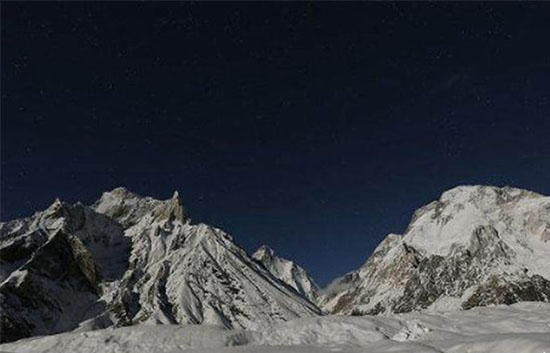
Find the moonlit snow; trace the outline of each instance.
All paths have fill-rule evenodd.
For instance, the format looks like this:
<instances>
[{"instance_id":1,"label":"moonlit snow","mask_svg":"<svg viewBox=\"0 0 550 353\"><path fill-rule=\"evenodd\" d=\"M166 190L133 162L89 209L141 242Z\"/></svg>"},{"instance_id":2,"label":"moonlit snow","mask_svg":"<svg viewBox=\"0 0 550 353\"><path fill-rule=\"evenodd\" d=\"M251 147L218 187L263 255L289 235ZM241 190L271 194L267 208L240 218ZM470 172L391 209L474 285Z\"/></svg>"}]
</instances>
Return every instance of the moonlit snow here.
<instances>
[{"instance_id":1,"label":"moonlit snow","mask_svg":"<svg viewBox=\"0 0 550 353\"><path fill-rule=\"evenodd\" d=\"M305 270L292 261L280 258L267 245L250 255L222 230L202 223L192 223L184 209L178 193L164 201L138 196L121 187L106 193L92 206L56 201L47 209L27 218L0 223L0 248L3 260L0 293L0 352L160 352L378 352L550 353L550 212L550 197L519 189L484 186L462 186L445 192L441 198L417 210L404 235L389 234L362 267L345 275L321 291Z\"/></svg>"},{"instance_id":2,"label":"moonlit snow","mask_svg":"<svg viewBox=\"0 0 550 353\"><path fill-rule=\"evenodd\" d=\"M52 353L56 352L95 353L129 353L226 352L337 352L416 353L440 352L453 353L457 352L480 353L539 353L550 352L550 303L525 302L507 306L476 308L467 311L416 313L387 316L333 316L299 319L271 326L261 330L226 330L219 327L192 325L183 326L169 325L145 325L85 332L76 332L26 339L0 346L1 352Z\"/></svg>"},{"instance_id":3,"label":"moonlit snow","mask_svg":"<svg viewBox=\"0 0 550 353\"><path fill-rule=\"evenodd\" d=\"M418 310L463 309L493 304L510 304L520 301L550 301L550 197L515 188L477 185L456 187L443 193L439 200L433 201L417 210L403 235L389 234L379 245L362 267L345 275L331 284L319 304L325 312L344 314L379 314L387 312L400 313Z\"/></svg>"}]
</instances>

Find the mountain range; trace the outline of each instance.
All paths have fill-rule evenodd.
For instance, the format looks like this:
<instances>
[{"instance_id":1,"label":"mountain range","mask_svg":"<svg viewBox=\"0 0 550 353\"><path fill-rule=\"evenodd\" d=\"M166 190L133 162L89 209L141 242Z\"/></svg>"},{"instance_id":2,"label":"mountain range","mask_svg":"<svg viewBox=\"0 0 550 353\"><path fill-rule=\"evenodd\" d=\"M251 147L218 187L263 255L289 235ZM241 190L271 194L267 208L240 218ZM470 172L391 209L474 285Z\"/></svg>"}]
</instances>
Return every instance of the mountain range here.
<instances>
[{"instance_id":1,"label":"mountain range","mask_svg":"<svg viewBox=\"0 0 550 353\"><path fill-rule=\"evenodd\" d=\"M57 200L46 210L24 219L3 223L0 227L0 252L2 260L2 275L0 287L0 322L3 342L31 336L49 334L72 330L86 330L143 323L162 324L207 324L230 328L256 329L274 322L287 321L293 318L322 314L319 309L290 286L280 280L233 242L232 237L221 230L205 224L192 224L182 207L178 192L170 199L163 201L137 196L122 187L102 195L101 199L91 206L79 204L71 205Z\"/></svg>"},{"instance_id":2,"label":"mountain range","mask_svg":"<svg viewBox=\"0 0 550 353\"><path fill-rule=\"evenodd\" d=\"M228 329L262 329L281 322L331 313L351 315L378 315L425 310L467 309L495 304L510 304L522 301L550 301L550 197L511 187L460 186L443 193L440 199L418 209L404 235L390 234L379 245L363 266L334 281L322 291L303 268L294 262L280 257L266 245L249 255L225 232L209 225L192 223L176 191L170 199L162 200L139 196L122 187L106 192L92 205L70 204L57 200L48 208L29 217L0 223L0 341L7 342L31 336L143 324L206 324Z\"/></svg>"}]
</instances>

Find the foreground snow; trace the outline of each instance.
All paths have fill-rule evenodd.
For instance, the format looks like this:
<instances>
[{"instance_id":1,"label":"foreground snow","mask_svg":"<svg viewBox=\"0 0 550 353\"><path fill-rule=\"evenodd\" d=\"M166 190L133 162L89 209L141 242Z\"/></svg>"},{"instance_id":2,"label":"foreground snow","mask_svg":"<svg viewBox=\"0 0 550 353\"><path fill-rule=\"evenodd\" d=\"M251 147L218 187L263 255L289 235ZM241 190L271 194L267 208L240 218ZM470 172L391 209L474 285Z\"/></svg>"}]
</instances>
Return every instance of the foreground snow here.
<instances>
[{"instance_id":1,"label":"foreground snow","mask_svg":"<svg viewBox=\"0 0 550 353\"><path fill-rule=\"evenodd\" d=\"M133 352L173 353L186 351L199 352L368 352L384 353L389 352L417 353L421 352L518 353L550 353L550 303L519 303L511 306L501 306L486 308L475 308L470 311L417 313L388 316L368 316L360 317L334 316L300 319L274 325L260 331L228 330L211 326L146 325L86 332L74 332L22 340L0 346L0 352L26 352L30 353L47 352L118 353Z\"/></svg>"}]
</instances>

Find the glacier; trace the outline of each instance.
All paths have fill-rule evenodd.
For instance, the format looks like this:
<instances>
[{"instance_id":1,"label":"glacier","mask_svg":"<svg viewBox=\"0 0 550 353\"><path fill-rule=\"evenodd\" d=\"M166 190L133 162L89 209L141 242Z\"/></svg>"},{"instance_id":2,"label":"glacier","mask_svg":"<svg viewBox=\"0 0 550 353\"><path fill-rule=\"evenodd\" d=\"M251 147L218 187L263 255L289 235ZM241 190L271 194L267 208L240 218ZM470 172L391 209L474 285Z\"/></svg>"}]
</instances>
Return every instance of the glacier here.
<instances>
[{"instance_id":1,"label":"glacier","mask_svg":"<svg viewBox=\"0 0 550 353\"><path fill-rule=\"evenodd\" d=\"M297 319L271 325L260 330L227 329L206 325L142 325L85 332L73 332L25 339L15 342L0 345L0 351L18 353L60 353L64 352L87 353L125 353L230 352L238 353L259 352L276 352L301 353L320 352L407 353L542 353L550 351L550 303L524 302L518 304L476 308L465 311L420 312L385 316L330 316Z\"/></svg>"}]
</instances>

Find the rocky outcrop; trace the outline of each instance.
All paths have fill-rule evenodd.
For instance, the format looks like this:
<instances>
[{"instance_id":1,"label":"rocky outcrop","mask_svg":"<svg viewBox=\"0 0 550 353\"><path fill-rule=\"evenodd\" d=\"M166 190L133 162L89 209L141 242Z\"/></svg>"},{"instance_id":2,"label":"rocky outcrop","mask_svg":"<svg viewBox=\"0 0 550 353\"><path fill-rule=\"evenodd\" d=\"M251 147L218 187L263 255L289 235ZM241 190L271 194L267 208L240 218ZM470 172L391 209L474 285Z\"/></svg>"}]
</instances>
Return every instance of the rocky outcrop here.
<instances>
[{"instance_id":1,"label":"rocky outcrop","mask_svg":"<svg viewBox=\"0 0 550 353\"><path fill-rule=\"evenodd\" d=\"M550 280L546 279L539 275L530 276L526 275L512 281L497 276L493 276L486 281L483 285L479 286L473 294L469 297L467 301L462 304L462 308L467 309L479 306L484 306L498 304L511 304L524 301L533 301L550 302Z\"/></svg>"}]
</instances>

